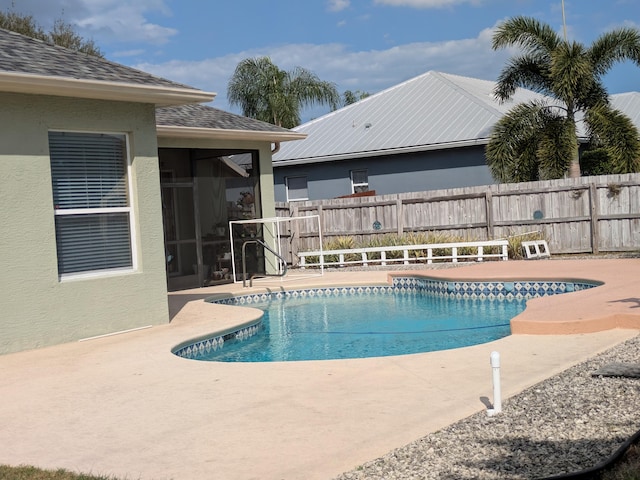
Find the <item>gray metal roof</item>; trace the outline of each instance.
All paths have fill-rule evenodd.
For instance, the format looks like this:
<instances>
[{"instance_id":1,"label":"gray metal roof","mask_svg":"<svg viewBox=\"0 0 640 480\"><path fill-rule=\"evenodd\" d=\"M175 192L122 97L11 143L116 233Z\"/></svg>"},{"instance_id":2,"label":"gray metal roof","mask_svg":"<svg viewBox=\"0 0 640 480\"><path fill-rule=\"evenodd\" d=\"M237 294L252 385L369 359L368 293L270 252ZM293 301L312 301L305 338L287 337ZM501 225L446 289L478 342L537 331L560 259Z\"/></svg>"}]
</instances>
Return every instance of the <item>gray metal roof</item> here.
<instances>
[{"instance_id":1,"label":"gray metal roof","mask_svg":"<svg viewBox=\"0 0 640 480\"><path fill-rule=\"evenodd\" d=\"M326 161L403 151L431 149L486 142L492 127L498 119L516 103L538 98L538 94L525 90L519 90L511 101L501 104L493 98L493 82L437 72L428 72L293 129L309 135L304 141L284 145L274 157L274 165Z\"/></svg>"},{"instance_id":2,"label":"gray metal roof","mask_svg":"<svg viewBox=\"0 0 640 480\"><path fill-rule=\"evenodd\" d=\"M615 94L610 96L610 103L615 108L626 114L640 130L640 93L636 92L629 92L627 93Z\"/></svg>"},{"instance_id":3,"label":"gray metal roof","mask_svg":"<svg viewBox=\"0 0 640 480\"><path fill-rule=\"evenodd\" d=\"M501 103L495 99L493 94L495 82L432 71L424 74L368 97L358 102L296 127L294 131L309 134L305 140L284 145L273 158L274 167L288 165L321 162L405 152L430 150L487 143L493 125L516 104L546 97L525 89L518 89L509 101ZM629 107L635 112L634 124L640 125L640 107L637 93L630 98L619 96L612 96L613 105L628 114Z\"/></svg>"},{"instance_id":4,"label":"gray metal roof","mask_svg":"<svg viewBox=\"0 0 640 480\"><path fill-rule=\"evenodd\" d=\"M178 88L196 90L192 87L154 76L150 74L103 59L54 45L6 30L0 28L0 72L4 72L37 75L84 80L96 80L128 84Z\"/></svg>"},{"instance_id":5,"label":"gray metal roof","mask_svg":"<svg viewBox=\"0 0 640 480\"><path fill-rule=\"evenodd\" d=\"M156 125L201 128L251 131L260 132L291 133L290 130L257 120L224 111L205 105L198 104L170 107L162 107L156 109Z\"/></svg>"}]
</instances>

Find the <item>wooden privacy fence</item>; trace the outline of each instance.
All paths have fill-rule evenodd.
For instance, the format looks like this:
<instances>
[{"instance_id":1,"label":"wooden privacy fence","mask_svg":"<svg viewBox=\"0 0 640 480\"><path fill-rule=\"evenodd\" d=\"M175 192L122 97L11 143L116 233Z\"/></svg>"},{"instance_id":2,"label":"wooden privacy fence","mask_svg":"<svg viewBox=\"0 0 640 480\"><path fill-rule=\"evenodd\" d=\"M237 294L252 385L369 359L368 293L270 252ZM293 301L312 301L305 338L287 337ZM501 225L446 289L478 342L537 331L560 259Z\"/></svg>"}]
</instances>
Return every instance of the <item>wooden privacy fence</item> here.
<instances>
[{"instance_id":1,"label":"wooden privacy fence","mask_svg":"<svg viewBox=\"0 0 640 480\"><path fill-rule=\"evenodd\" d=\"M378 196L284 203L276 202L276 216L291 217L319 215L324 243L336 237L349 236L357 242L368 242L381 235L420 232L444 233L469 241L502 239L533 231L542 231L553 253L590 253L631 251L640 250L640 174L625 174L511 184L505 184ZM288 231L281 233L281 251L290 263L298 264L297 252L320 250L319 237L316 222L290 222Z\"/></svg>"}]
</instances>

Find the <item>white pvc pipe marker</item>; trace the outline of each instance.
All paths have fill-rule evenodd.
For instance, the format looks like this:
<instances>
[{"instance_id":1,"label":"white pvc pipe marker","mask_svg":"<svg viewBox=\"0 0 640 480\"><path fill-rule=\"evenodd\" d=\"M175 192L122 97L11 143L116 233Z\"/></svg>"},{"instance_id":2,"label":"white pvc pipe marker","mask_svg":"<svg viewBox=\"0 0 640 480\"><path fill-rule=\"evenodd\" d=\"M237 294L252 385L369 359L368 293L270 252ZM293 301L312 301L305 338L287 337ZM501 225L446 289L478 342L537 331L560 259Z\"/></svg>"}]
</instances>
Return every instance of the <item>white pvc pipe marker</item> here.
<instances>
[{"instance_id":1,"label":"white pvc pipe marker","mask_svg":"<svg viewBox=\"0 0 640 480\"><path fill-rule=\"evenodd\" d=\"M491 416L495 415L501 412L502 408L501 401L500 369L500 355L498 351L493 351L490 356L490 361L492 369L493 385L493 408L487 410L488 415Z\"/></svg>"}]
</instances>

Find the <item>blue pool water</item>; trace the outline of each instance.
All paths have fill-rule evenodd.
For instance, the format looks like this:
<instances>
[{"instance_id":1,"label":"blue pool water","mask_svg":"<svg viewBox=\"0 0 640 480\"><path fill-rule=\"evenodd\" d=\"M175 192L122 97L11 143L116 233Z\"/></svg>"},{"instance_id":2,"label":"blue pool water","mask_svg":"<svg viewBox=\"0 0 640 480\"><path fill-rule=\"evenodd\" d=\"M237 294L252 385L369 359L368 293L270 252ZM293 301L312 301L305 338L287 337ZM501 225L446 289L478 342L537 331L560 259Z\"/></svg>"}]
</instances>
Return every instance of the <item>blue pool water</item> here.
<instances>
[{"instance_id":1,"label":"blue pool water","mask_svg":"<svg viewBox=\"0 0 640 480\"><path fill-rule=\"evenodd\" d=\"M268 302L251 304L265 311L262 324L251 332L250 338L226 339L223 345L201 351L190 357L199 360L230 362L262 362L356 358L398 355L449 349L489 342L510 335L509 320L525 309L525 299L459 299L439 296L424 292L408 293L395 292L359 295L348 297L313 297L272 299Z\"/></svg>"}]
</instances>

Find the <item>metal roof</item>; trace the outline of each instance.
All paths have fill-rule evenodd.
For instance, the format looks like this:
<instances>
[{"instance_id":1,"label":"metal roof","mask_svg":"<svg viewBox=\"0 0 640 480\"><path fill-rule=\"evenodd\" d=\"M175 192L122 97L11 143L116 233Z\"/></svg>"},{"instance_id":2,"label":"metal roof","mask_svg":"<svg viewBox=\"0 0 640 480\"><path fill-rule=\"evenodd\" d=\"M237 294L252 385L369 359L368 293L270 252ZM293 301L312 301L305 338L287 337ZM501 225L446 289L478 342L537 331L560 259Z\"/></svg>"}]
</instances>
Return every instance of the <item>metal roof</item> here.
<instances>
[{"instance_id":1,"label":"metal roof","mask_svg":"<svg viewBox=\"0 0 640 480\"><path fill-rule=\"evenodd\" d=\"M640 128L640 93L636 92L615 94L610 96L610 104L615 108L626 114L632 121L636 127Z\"/></svg>"},{"instance_id":2,"label":"metal roof","mask_svg":"<svg viewBox=\"0 0 640 480\"><path fill-rule=\"evenodd\" d=\"M501 103L493 97L495 82L432 71L426 73L368 97L358 102L296 127L294 131L308 134L304 141L285 144L273 157L273 167L280 166L367 157L395 153L401 153L467 146L487 143L493 125L515 105L537 99L546 99L543 95L524 89L518 89L509 101ZM626 113L626 109L618 107L618 103L628 105L639 101L637 93L633 100L617 96L612 96L612 103ZM640 105L635 106L636 118L640 113ZM634 118L634 123L640 126L640 119Z\"/></svg>"}]
</instances>

